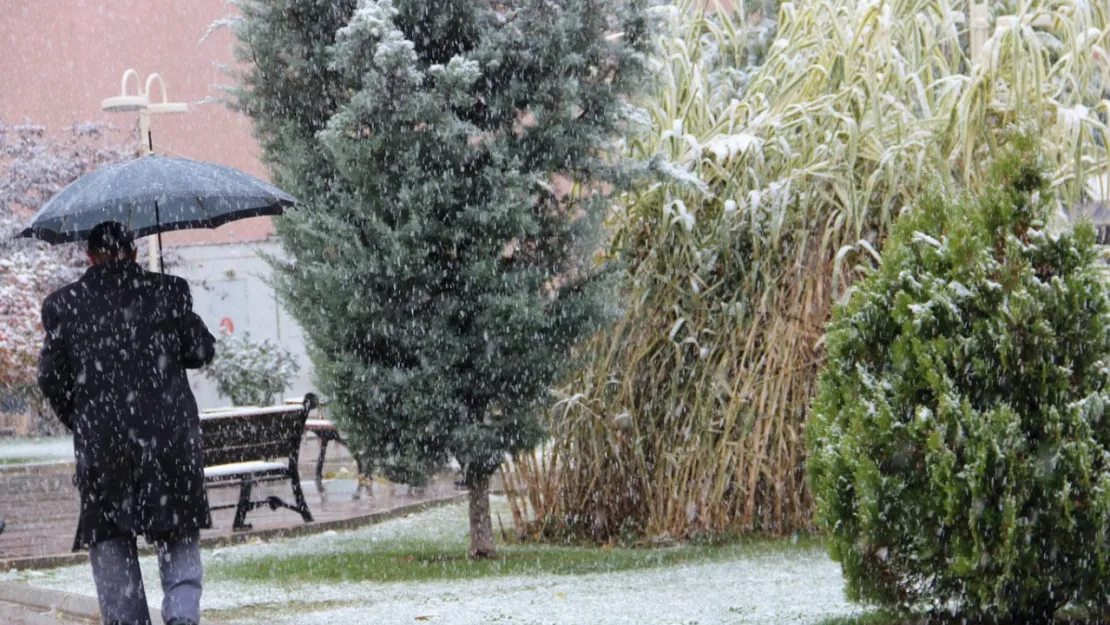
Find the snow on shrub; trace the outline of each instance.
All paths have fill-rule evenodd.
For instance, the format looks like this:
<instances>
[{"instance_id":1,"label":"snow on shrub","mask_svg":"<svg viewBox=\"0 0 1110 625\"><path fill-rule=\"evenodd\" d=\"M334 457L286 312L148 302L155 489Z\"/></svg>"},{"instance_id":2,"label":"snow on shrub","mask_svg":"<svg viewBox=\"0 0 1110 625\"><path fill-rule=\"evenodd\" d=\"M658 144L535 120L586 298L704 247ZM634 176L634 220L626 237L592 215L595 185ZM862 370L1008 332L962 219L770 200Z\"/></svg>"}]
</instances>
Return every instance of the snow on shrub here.
<instances>
[{"instance_id":1,"label":"snow on shrub","mask_svg":"<svg viewBox=\"0 0 1110 625\"><path fill-rule=\"evenodd\" d=\"M287 387L300 368L290 351L268 339L253 341L248 332L233 334L225 331L220 335L216 348L217 354L213 362L203 370L205 376L216 383L218 392L237 406L257 406L270 405Z\"/></svg>"},{"instance_id":2,"label":"snow on shrub","mask_svg":"<svg viewBox=\"0 0 1110 625\"><path fill-rule=\"evenodd\" d=\"M842 564L851 598L892 606L955 609L963 613L1046 618L1066 603L1095 608L1110 600L1110 549L1106 546L1110 503L1110 428L1105 412L1110 342L1106 293L1095 268L1094 230L1086 223L1058 235L1044 231L1052 196L1033 142L1018 136L993 169L995 185L979 197L954 201L936 196L921 202L899 221L879 267L837 308L827 334L828 358L808 426L810 474L819 521L830 534L831 555Z\"/></svg>"},{"instance_id":3,"label":"snow on shrub","mask_svg":"<svg viewBox=\"0 0 1110 625\"><path fill-rule=\"evenodd\" d=\"M63 269L50 254L33 250L0 257L0 392L23 392L35 385L38 354L42 339L42 331L39 314L42 294Z\"/></svg>"},{"instance_id":4,"label":"snow on shrub","mask_svg":"<svg viewBox=\"0 0 1110 625\"><path fill-rule=\"evenodd\" d=\"M56 135L49 134L44 126L30 123L9 125L0 119L0 394L21 397L29 391L34 392L38 354L43 339L39 316L42 299L52 290L78 278L87 263L82 245L76 244L50 246L38 241L14 238L35 211L59 191L82 175L104 166L134 158L134 149L120 143L112 126L94 122L77 123L64 129Z\"/></svg>"}]
</instances>

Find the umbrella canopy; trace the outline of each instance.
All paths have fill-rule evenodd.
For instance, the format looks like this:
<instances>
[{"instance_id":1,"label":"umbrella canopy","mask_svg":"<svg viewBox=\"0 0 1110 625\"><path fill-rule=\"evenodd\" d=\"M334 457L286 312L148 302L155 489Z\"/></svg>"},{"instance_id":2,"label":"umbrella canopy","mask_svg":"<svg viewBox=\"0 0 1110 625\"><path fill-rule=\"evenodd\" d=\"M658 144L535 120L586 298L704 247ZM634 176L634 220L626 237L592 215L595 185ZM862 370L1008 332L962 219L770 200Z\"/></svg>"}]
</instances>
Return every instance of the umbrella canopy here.
<instances>
[{"instance_id":1,"label":"umbrella canopy","mask_svg":"<svg viewBox=\"0 0 1110 625\"><path fill-rule=\"evenodd\" d=\"M84 240L95 226L106 221L116 221L126 225L136 238L172 230L216 227L242 218L281 214L285 208L295 204L294 198L269 183L230 167L180 158L149 155L128 162L107 167L83 176L66 187L42 206L19 236L37 238L53 244Z\"/></svg>"}]
</instances>

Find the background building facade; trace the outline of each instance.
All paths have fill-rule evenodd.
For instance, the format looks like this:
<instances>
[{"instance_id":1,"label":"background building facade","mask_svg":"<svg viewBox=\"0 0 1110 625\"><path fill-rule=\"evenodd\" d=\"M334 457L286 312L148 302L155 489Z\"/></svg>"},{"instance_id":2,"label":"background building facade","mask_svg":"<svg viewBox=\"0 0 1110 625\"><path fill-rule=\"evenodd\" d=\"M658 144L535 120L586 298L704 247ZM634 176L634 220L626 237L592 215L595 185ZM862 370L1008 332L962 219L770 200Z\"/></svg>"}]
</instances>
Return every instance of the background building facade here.
<instances>
[{"instance_id":1,"label":"background building facade","mask_svg":"<svg viewBox=\"0 0 1110 625\"><path fill-rule=\"evenodd\" d=\"M218 87L232 80L219 68L233 64L233 35L226 29L217 30L202 42L211 24L235 11L225 0L7 0L0 14L0 39L5 59L0 66L0 118L9 124L36 123L53 133L75 123L92 120L116 125L120 142L135 141L138 115L101 112L101 101L120 93L120 80L125 70L133 67L145 82L147 74L158 72L166 82L170 101L190 103L189 113L151 116L154 153L220 163L266 178L248 118L210 100L222 94ZM301 362L301 375L287 394L299 396L311 388L311 366L305 356L301 331L278 303L273 290L267 283L269 268L256 252L279 252L269 218L254 218L215 229L164 234L165 246L174 246L175 263L168 271L187 278L193 286L195 308L215 333L223 326L251 333L252 337L274 339L295 353ZM211 382L198 375L192 379L201 407L224 405Z\"/></svg>"}]
</instances>

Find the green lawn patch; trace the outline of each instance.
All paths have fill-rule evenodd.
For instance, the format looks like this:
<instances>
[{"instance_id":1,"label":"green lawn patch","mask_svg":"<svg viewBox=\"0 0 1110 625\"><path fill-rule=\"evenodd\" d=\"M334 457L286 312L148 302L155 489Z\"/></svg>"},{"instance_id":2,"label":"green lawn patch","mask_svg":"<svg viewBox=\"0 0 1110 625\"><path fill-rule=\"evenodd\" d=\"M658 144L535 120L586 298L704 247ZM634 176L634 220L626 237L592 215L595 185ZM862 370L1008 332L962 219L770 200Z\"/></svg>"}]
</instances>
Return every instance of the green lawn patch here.
<instances>
[{"instance_id":1,"label":"green lawn patch","mask_svg":"<svg viewBox=\"0 0 1110 625\"><path fill-rule=\"evenodd\" d=\"M344 581L364 581L387 582L462 579L504 575L578 575L677 565L696 562L737 559L767 553L821 548L819 539L806 537L797 539L752 539L716 545L686 545L662 548L597 548L535 545L500 545L498 558L488 560L472 560L468 558L465 544L418 543L356 546L348 545L342 550L314 555L269 556L209 565L209 573L213 579L232 579L296 584Z\"/></svg>"},{"instance_id":2,"label":"green lawn patch","mask_svg":"<svg viewBox=\"0 0 1110 625\"><path fill-rule=\"evenodd\" d=\"M307 603L292 600L248 605L227 609L210 609L204 610L204 616L207 621L229 622L246 620L254 622L264 622L277 621L286 616L309 611L318 611L359 606L359 600L354 599L345 601L326 601Z\"/></svg>"},{"instance_id":3,"label":"green lawn patch","mask_svg":"<svg viewBox=\"0 0 1110 625\"><path fill-rule=\"evenodd\" d=\"M61 462L61 460L57 458L47 457L35 457L31 458L17 457L15 458L0 458L0 466L12 466L53 462Z\"/></svg>"},{"instance_id":4,"label":"green lawn patch","mask_svg":"<svg viewBox=\"0 0 1110 625\"><path fill-rule=\"evenodd\" d=\"M822 621L817 625L905 625L916 624L920 622L913 617L897 613L881 610L848 617L838 617L827 619Z\"/></svg>"},{"instance_id":5,"label":"green lawn patch","mask_svg":"<svg viewBox=\"0 0 1110 625\"><path fill-rule=\"evenodd\" d=\"M1018 625L1007 621L1000 621L990 617L986 617L981 620L974 620L956 616L932 616L908 614L879 610L855 616L847 617L837 617L824 620L816 625ZM1045 625L1097 625L1107 622L1100 619L1093 619L1077 614L1067 614L1066 611L1053 621L1044 621Z\"/></svg>"}]
</instances>

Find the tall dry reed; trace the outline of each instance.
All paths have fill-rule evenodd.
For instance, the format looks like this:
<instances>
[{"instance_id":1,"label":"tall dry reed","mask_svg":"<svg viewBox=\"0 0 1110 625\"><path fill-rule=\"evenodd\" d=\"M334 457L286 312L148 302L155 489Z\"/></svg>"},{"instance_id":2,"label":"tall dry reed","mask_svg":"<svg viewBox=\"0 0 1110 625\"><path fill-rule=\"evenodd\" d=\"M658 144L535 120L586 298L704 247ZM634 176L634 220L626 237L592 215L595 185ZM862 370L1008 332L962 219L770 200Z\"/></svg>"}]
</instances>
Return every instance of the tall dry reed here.
<instances>
[{"instance_id":1,"label":"tall dry reed","mask_svg":"<svg viewBox=\"0 0 1110 625\"><path fill-rule=\"evenodd\" d=\"M804 475L804 424L823 354L821 338L833 301L849 287L859 265L873 261L893 220L930 186L943 192L979 187L986 164L1009 124L1032 119L1055 168L1054 183L1065 206L1080 204L1089 175L1107 172L1104 85L1110 84L1105 47L1110 19L1103 3L1057 0L995 3L994 11L1016 10L1016 21L991 35L980 64L968 59L965 3L958 0L827 0L782 5L766 60L752 76L742 69L758 46L759 29L683 2L673 9L673 29L663 41L660 69L665 81L641 133L626 144L630 156L654 157L659 181L623 197L610 220L610 256L625 263L625 315L618 324L585 347L589 362L562 387L550 412L552 443L533 455L515 459L504 473L518 527L540 534L585 536L601 542L623 537L688 537L699 533L754 530L781 532L810 527L812 500Z\"/></svg>"}]
</instances>

